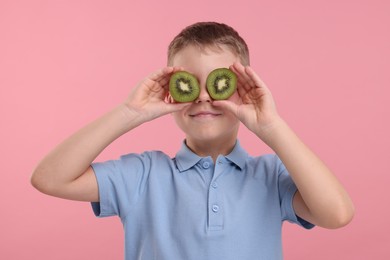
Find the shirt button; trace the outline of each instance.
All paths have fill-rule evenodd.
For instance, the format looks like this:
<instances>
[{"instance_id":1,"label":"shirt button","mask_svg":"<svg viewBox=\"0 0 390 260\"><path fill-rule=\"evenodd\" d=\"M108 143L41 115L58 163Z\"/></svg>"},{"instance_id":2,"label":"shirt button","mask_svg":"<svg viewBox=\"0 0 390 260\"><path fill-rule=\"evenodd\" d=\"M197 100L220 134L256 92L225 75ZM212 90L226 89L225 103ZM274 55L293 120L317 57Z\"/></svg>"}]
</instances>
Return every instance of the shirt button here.
<instances>
[{"instance_id":1,"label":"shirt button","mask_svg":"<svg viewBox=\"0 0 390 260\"><path fill-rule=\"evenodd\" d=\"M219 185L215 182L213 182L212 185L213 188L217 188L218 186Z\"/></svg>"},{"instance_id":2,"label":"shirt button","mask_svg":"<svg viewBox=\"0 0 390 260\"><path fill-rule=\"evenodd\" d=\"M204 162L203 164L203 168L207 169L208 168L210 167L210 163L208 162Z\"/></svg>"},{"instance_id":3,"label":"shirt button","mask_svg":"<svg viewBox=\"0 0 390 260\"><path fill-rule=\"evenodd\" d=\"M215 205L212 206L212 211L216 213L219 211L219 206L215 204Z\"/></svg>"}]
</instances>

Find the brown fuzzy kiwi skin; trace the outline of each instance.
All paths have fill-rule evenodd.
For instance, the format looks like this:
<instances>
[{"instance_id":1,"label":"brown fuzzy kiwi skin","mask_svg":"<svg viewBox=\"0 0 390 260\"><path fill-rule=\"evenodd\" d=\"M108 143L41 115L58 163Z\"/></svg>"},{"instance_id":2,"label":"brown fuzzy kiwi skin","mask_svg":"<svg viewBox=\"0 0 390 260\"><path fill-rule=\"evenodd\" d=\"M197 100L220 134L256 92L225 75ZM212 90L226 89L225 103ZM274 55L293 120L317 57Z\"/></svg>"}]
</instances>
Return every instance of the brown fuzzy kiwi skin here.
<instances>
[{"instance_id":1,"label":"brown fuzzy kiwi skin","mask_svg":"<svg viewBox=\"0 0 390 260\"><path fill-rule=\"evenodd\" d=\"M235 73L231 70L227 68L218 68L210 72L210 73L207 78L206 85L209 94L212 99L217 100L223 100L227 99L231 96L233 95L236 90L237 86L237 77ZM223 80L230 86L226 89L218 90L218 82L219 80Z\"/></svg>"},{"instance_id":2,"label":"brown fuzzy kiwi skin","mask_svg":"<svg viewBox=\"0 0 390 260\"><path fill-rule=\"evenodd\" d=\"M172 74L170 79L169 86L169 90L170 94L175 101L182 103L187 102L191 102L197 99L200 93L199 83L195 76L188 72L184 71L179 71Z\"/></svg>"}]
</instances>

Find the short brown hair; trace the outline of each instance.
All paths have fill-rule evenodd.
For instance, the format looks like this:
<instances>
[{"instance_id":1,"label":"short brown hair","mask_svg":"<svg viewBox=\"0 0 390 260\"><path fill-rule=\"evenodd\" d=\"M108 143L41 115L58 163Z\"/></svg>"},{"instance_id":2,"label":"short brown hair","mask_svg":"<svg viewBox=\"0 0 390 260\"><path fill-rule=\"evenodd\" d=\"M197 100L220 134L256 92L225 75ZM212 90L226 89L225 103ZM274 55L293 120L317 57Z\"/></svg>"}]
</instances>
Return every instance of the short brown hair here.
<instances>
[{"instance_id":1,"label":"short brown hair","mask_svg":"<svg viewBox=\"0 0 390 260\"><path fill-rule=\"evenodd\" d=\"M246 43L236 30L226 24L214 22L198 22L185 28L173 39L168 48L168 64L171 64L174 56L182 49L190 45L194 45L199 47L202 49L206 47L219 47L220 45L224 45L231 49L236 54L240 57L240 60L243 65L249 65L249 50Z\"/></svg>"}]
</instances>

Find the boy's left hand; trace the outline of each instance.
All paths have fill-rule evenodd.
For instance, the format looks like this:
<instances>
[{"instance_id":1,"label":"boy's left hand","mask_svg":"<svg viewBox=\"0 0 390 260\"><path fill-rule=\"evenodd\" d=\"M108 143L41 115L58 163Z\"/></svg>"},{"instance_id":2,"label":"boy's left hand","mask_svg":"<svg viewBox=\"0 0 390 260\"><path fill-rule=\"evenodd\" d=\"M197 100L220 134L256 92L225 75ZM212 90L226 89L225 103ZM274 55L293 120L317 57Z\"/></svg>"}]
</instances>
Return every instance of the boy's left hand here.
<instances>
[{"instance_id":1,"label":"boy's left hand","mask_svg":"<svg viewBox=\"0 0 390 260\"><path fill-rule=\"evenodd\" d=\"M327 228L339 228L349 223L353 217L354 213L354 209L353 204L347 193L341 184L326 165L310 150L278 115L275 104L270 91L253 70L248 66L245 67L238 62L229 67L238 75L237 93L227 100L219 101L213 101L213 104L230 111L237 116L240 121L244 124L270 147L282 161L292 178L298 189L293 198L293 207L296 215L315 225Z\"/></svg>"},{"instance_id":2,"label":"boy's left hand","mask_svg":"<svg viewBox=\"0 0 390 260\"><path fill-rule=\"evenodd\" d=\"M257 74L248 66L244 66L237 62L230 66L230 69L237 74L237 93L240 98L236 101L233 95L229 100L214 101L213 104L227 109L231 112L236 115L239 120L251 131L260 136L264 134L276 123L280 121L280 118L277 112L274 100L270 91Z\"/></svg>"}]
</instances>

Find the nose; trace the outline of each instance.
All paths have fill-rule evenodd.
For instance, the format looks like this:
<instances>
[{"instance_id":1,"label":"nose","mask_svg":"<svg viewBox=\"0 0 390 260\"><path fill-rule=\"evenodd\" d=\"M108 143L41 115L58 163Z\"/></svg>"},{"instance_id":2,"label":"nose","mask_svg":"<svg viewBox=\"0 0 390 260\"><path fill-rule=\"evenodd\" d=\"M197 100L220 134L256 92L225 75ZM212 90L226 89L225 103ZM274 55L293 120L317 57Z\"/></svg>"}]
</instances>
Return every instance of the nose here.
<instances>
[{"instance_id":1,"label":"nose","mask_svg":"<svg viewBox=\"0 0 390 260\"><path fill-rule=\"evenodd\" d=\"M195 101L195 103L206 102L211 102L212 100L212 99L209 94L205 86L205 84L202 84L200 88L200 93L198 97Z\"/></svg>"}]
</instances>

